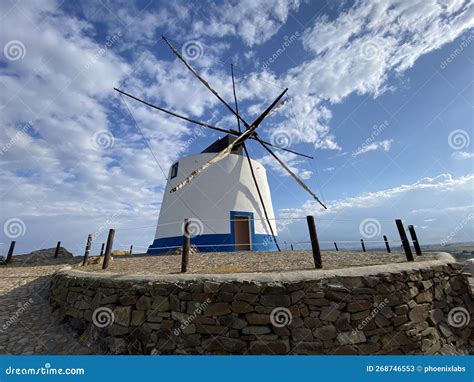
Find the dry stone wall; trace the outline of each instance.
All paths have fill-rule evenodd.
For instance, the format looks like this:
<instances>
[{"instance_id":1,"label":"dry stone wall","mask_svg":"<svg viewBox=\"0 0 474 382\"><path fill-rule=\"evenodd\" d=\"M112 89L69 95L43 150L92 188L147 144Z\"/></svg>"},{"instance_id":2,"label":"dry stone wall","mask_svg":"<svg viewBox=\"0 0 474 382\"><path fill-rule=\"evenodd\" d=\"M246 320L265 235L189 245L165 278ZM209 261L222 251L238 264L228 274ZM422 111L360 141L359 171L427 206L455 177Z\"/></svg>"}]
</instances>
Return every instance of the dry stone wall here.
<instances>
[{"instance_id":1,"label":"dry stone wall","mask_svg":"<svg viewBox=\"0 0 474 382\"><path fill-rule=\"evenodd\" d=\"M53 276L50 300L52 305L81 335L82 342L99 345L103 353L122 354L466 354L473 351L473 302L467 276L448 254L439 254L439 260L328 271L309 271L261 274L208 275L126 276L82 272L69 269L62 270Z\"/></svg>"}]
</instances>

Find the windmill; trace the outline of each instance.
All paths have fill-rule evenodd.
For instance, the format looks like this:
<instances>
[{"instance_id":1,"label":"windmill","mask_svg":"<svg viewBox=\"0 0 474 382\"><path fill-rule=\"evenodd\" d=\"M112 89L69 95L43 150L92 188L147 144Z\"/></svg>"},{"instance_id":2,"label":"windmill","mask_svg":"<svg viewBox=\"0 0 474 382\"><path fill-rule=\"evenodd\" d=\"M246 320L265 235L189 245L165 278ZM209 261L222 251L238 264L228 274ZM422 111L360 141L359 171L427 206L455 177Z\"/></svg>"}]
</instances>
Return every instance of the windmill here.
<instances>
[{"instance_id":1,"label":"windmill","mask_svg":"<svg viewBox=\"0 0 474 382\"><path fill-rule=\"evenodd\" d=\"M325 209L327 208L310 189L270 148L274 148L312 159L313 157L266 141L260 138L256 130L266 118L283 106L287 100L281 100L289 89L284 89L268 107L250 124L239 113L233 68L231 64L232 82L235 108L225 101L198 73L163 35L162 38L177 57L204 86L236 117L237 129L225 129L196 120L146 101L117 88L113 88L122 95L165 113L188 122L226 134L223 138L216 141L200 153L182 158L171 166L160 211L159 219L154 241L147 251L152 254L168 252L182 245L183 235L183 222L186 217L191 219L190 231L191 243L197 246L200 251L271 250L280 250L278 242L272 203L265 169L259 162L251 158L246 145L246 141L257 141L283 168L291 177ZM194 185L192 192L189 185Z\"/></svg>"}]
</instances>

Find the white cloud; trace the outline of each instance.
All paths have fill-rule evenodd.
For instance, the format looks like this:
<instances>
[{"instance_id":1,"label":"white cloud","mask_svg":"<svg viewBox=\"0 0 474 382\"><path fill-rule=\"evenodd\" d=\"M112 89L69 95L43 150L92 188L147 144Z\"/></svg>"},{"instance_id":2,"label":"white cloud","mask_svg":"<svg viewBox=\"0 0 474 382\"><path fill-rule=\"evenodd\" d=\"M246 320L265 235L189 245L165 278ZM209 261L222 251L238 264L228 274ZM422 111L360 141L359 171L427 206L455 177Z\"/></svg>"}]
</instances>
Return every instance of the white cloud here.
<instances>
[{"instance_id":1,"label":"white cloud","mask_svg":"<svg viewBox=\"0 0 474 382\"><path fill-rule=\"evenodd\" d=\"M298 169L296 166L304 162L294 154L287 152L278 152L277 155L290 169L292 171L302 179L310 179L313 173L309 170L305 169ZM280 175L283 176L291 176L273 157L269 155L265 155L257 160L265 166L269 167Z\"/></svg>"},{"instance_id":2,"label":"white cloud","mask_svg":"<svg viewBox=\"0 0 474 382\"><path fill-rule=\"evenodd\" d=\"M461 151L456 151L452 153L451 157L456 160L466 160L473 159L474 157L474 153L467 152Z\"/></svg>"},{"instance_id":3,"label":"white cloud","mask_svg":"<svg viewBox=\"0 0 474 382\"><path fill-rule=\"evenodd\" d=\"M369 144L363 146L354 151L352 155L354 158L360 155L373 151L380 149L386 152L390 150L393 140L384 140L382 141L375 141Z\"/></svg>"},{"instance_id":4,"label":"white cloud","mask_svg":"<svg viewBox=\"0 0 474 382\"><path fill-rule=\"evenodd\" d=\"M407 184L383 190L358 195L326 202L328 210L323 210L315 201L309 200L300 207L280 210L278 216L288 218L302 217L308 215L315 215L322 241L347 240L357 242L360 238L359 225L365 218L374 218L378 220L382 227L381 235L385 233L392 239L397 239L398 235L395 228L394 219L399 218L404 220L406 224L413 224L424 228L429 221L429 229L418 233L422 243L439 243L470 214L474 213L474 206L472 202L472 191L474 187L474 174L457 178L453 178L450 174L441 174L434 177L425 177L411 184ZM461 241L472 240L473 220L468 224L463 225L461 230L457 230L455 241ZM298 239L306 232L297 219L291 226L287 226L288 230L287 236L291 239ZM373 240L380 240L380 236Z\"/></svg>"},{"instance_id":5,"label":"white cloud","mask_svg":"<svg viewBox=\"0 0 474 382\"><path fill-rule=\"evenodd\" d=\"M352 93L360 95L369 94L375 97L393 88L387 81L391 73L400 74L412 66L419 57L432 51L453 40L474 26L474 3L467 1L448 4L434 0L404 1L396 2L385 0L376 2L364 0L357 2L334 18L322 16L303 32L302 39L303 47L311 54L311 58L290 69L282 82L291 89L298 89L298 96L295 97L296 113L300 121L299 126L290 125L286 130L293 130L293 136L300 136L302 142L309 142L320 148L339 149L339 145L330 130L330 110L322 113L327 107L326 102L339 103ZM292 115L287 111L287 118Z\"/></svg>"},{"instance_id":6,"label":"white cloud","mask_svg":"<svg viewBox=\"0 0 474 382\"><path fill-rule=\"evenodd\" d=\"M193 22L193 35L200 36L210 36L214 37L235 36L240 37L248 47L261 44L265 42L278 32L278 31L288 18L289 13L298 9L300 4L300 0L275 0L262 2L258 2L253 0L242 0L240 1L230 1L213 5L206 5L207 13L211 16L207 19Z\"/></svg>"}]
</instances>

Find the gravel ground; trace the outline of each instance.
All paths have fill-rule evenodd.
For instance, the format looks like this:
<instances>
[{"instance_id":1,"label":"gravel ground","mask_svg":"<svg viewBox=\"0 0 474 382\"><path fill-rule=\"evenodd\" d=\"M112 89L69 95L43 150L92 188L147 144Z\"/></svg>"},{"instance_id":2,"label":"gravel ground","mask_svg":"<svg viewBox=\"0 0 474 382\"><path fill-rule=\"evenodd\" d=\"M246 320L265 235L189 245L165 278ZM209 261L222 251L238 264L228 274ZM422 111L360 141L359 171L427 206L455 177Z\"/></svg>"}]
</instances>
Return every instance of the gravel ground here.
<instances>
[{"instance_id":1,"label":"gravel ground","mask_svg":"<svg viewBox=\"0 0 474 382\"><path fill-rule=\"evenodd\" d=\"M280 252L233 252L198 253L190 255L188 273L230 273L253 272L271 272L297 270L307 270L314 269L314 264L311 252L307 251L284 251ZM181 256L176 254L162 255L115 256L107 271L116 273L129 274L171 274L180 272L181 262ZM324 269L332 269L392 263L407 262L404 254L399 252L389 254L385 252L349 252L323 251L322 258ZM101 265L95 264L82 267L77 266L79 270L93 272L102 271ZM420 261L435 259L436 255L432 253L426 253L421 257L415 260Z\"/></svg>"}]
</instances>

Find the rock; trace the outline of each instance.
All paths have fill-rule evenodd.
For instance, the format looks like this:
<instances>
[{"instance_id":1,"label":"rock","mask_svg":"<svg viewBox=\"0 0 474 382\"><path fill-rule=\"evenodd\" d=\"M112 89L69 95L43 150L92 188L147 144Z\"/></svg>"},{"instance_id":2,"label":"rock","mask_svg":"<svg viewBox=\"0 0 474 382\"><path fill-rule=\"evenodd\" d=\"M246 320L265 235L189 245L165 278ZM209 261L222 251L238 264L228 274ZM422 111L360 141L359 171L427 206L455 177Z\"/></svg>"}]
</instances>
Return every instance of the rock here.
<instances>
[{"instance_id":1,"label":"rock","mask_svg":"<svg viewBox=\"0 0 474 382\"><path fill-rule=\"evenodd\" d=\"M382 315L376 315L374 319L377 326L380 327L384 327L389 326L391 322Z\"/></svg>"},{"instance_id":2,"label":"rock","mask_svg":"<svg viewBox=\"0 0 474 382\"><path fill-rule=\"evenodd\" d=\"M207 281L206 281L205 280L203 289L205 293L209 293L216 294L219 290L220 284L219 282Z\"/></svg>"},{"instance_id":3,"label":"rock","mask_svg":"<svg viewBox=\"0 0 474 382\"><path fill-rule=\"evenodd\" d=\"M351 331L349 332L343 332L338 334L336 338L336 341L341 345L356 344L366 342L366 338L363 331Z\"/></svg>"},{"instance_id":4,"label":"rock","mask_svg":"<svg viewBox=\"0 0 474 382\"><path fill-rule=\"evenodd\" d=\"M430 302L433 300L433 296L431 292L429 291L425 291L419 294L415 297L415 301L418 303Z\"/></svg>"},{"instance_id":5,"label":"rock","mask_svg":"<svg viewBox=\"0 0 474 382\"><path fill-rule=\"evenodd\" d=\"M321 322L318 318L312 317L307 317L305 318L304 319L304 326L308 328L315 328L320 326Z\"/></svg>"},{"instance_id":6,"label":"rock","mask_svg":"<svg viewBox=\"0 0 474 382\"><path fill-rule=\"evenodd\" d=\"M245 327L250 323L250 324L255 325L255 323L248 320L247 321L237 317L229 315L219 317L219 321L221 325L227 327L235 329L241 329Z\"/></svg>"},{"instance_id":7,"label":"rock","mask_svg":"<svg viewBox=\"0 0 474 382\"><path fill-rule=\"evenodd\" d=\"M305 328L297 328L291 330L291 335L293 340L298 341L309 341L313 340L313 335L311 329Z\"/></svg>"},{"instance_id":8,"label":"rock","mask_svg":"<svg viewBox=\"0 0 474 382\"><path fill-rule=\"evenodd\" d=\"M141 310L146 311L150 309L151 305L151 298L146 296L141 296L138 300L136 304L136 306L137 310Z\"/></svg>"},{"instance_id":9,"label":"rock","mask_svg":"<svg viewBox=\"0 0 474 382\"><path fill-rule=\"evenodd\" d=\"M119 298L119 301L121 305L135 305L137 301L137 297L133 295L124 295Z\"/></svg>"},{"instance_id":10,"label":"rock","mask_svg":"<svg viewBox=\"0 0 474 382\"><path fill-rule=\"evenodd\" d=\"M234 353L243 353L247 350L247 345L244 341L237 339L228 338L228 337L217 336L203 341L202 345L203 349L207 352Z\"/></svg>"},{"instance_id":11,"label":"rock","mask_svg":"<svg viewBox=\"0 0 474 382\"><path fill-rule=\"evenodd\" d=\"M112 354L128 354L128 348L127 343L124 339L120 338L112 337L108 337L104 339L105 344L106 343Z\"/></svg>"},{"instance_id":12,"label":"rock","mask_svg":"<svg viewBox=\"0 0 474 382\"><path fill-rule=\"evenodd\" d=\"M204 334L217 335L224 335L230 330L226 327L217 325L206 325L196 324L195 327L196 332Z\"/></svg>"},{"instance_id":13,"label":"rock","mask_svg":"<svg viewBox=\"0 0 474 382\"><path fill-rule=\"evenodd\" d=\"M365 311L358 312L351 315L351 321L354 321L361 320L369 316L370 312L369 310L365 310Z\"/></svg>"},{"instance_id":14,"label":"rock","mask_svg":"<svg viewBox=\"0 0 474 382\"><path fill-rule=\"evenodd\" d=\"M306 299L304 300L305 304L307 304L313 306L325 306L329 305L330 301L324 298L320 298L318 299Z\"/></svg>"},{"instance_id":15,"label":"rock","mask_svg":"<svg viewBox=\"0 0 474 382\"><path fill-rule=\"evenodd\" d=\"M320 318L323 321L331 321L331 322L335 321L339 318L340 314L340 311L334 308L330 307L326 308L325 308L321 311Z\"/></svg>"},{"instance_id":16,"label":"rock","mask_svg":"<svg viewBox=\"0 0 474 382\"><path fill-rule=\"evenodd\" d=\"M338 319L336 321L334 325L338 331L347 331L352 329L351 325L350 324L350 317L351 317L349 313L342 313Z\"/></svg>"},{"instance_id":17,"label":"rock","mask_svg":"<svg viewBox=\"0 0 474 382\"><path fill-rule=\"evenodd\" d=\"M425 320L428 317L429 313L429 305L425 304L420 304L422 305L417 305L412 308L408 315L411 321L415 323L421 322Z\"/></svg>"},{"instance_id":18,"label":"rock","mask_svg":"<svg viewBox=\"0 0 474 382\"><path fill-rule=\"evenodd\" d=\"M113 309L114 321L115 323L125 327L128 327L130 324L132 307L130 306L118 306Z\"/></svg>"},{"instance_id":19,"label":"rock","mask_svg":"<svg viewBox=\"0 0 474 382\"><path fill-rule=\"evenodd\" d=\"M367 310L371 308L373 304L370 301L366 300L362 300L358 301L352 302L347 305L347 310L350 312L357 312Z\"/></svg>"},{"instance_id":20,"label":"rock","mask_svg":"<svg viewBox=\"0 0 474 382\"><path fill-rule=\"evenodd\" d=\"M293 343L293 348L292 353L294 354L309 355L319 354L323 354L323 346L321 341L312 341L310 342L299 342Z\"/></svg>"},{"instance_id":21,"label":"rock","mask_svg":"<svg viewBox=\"0 0 474 382\"><path fill-rule=\"evenodd\" d=\"M337 333L336 327L332 325L327 325L314 329L313 333L315 337L320 339L323 340L328 340L332 339L336 337Z\"/></svg>"},{"instance_id":22,"label":"rock","mask_svg":"<svg viewBox=\"0 0 474 382\"><path fill-rule=\"evenodd\" d=\"M290 349L289 341L285 340L265 341L260 340L258 341L252 341L250 344L249 354L262 355L266 354L283 355L288 353Z\"/></svg>"},{"instance_id":23,"label":"rock","mask_svg":"<svg viewBox=\"0 0 474 382\"><path fill-rule=\"evenodd\" d=\"M268 325L271 323L270 316L269 314L264 314L250 313L246 315L246 319L250 325Z\"/></svg>"},{"instance_id":24,"label":"rock","mask_svg":"<svg viewBox=\"0 0 474 382\"><path fill-rule=\"evenodd\" d=\"M225 315L231 313L230 303L213 303L208 305L207 305L204 311L204 315L207 316L218 316Z\"/></svg>"},{"instance_id":25,"label":"rock","mask_svg":"<svg viewBox=\"0 0 474 382\"><path fill-rule=\"evenodd\" d=\"M140 310L133 310L132 313L130 325L133 326L139 326L143 324L146 320L145 312Z\"/></svg>"},{"instance_id":26,"label":"rock","mask_svg":"<svg viewBox=\"0 0 474 382\"><path fill-rule=\"evenodd\" d=\"M293 304L294 304L301 300L305 295L305 292L301 290L298 290L290 294L291 302Z\"/></svg>"},{"instance_id":27,"label":"rock","mask_svg":"<svg viewBox=\"0 0 474 382\"><path fill-rule=\"evenodd\" d=\"M113 324L107 328L108 333L112 336L121 336L128 333L129 331L128 327L125 327L117 324Z\"/></svg>"},{"instance_id":28,"label":"rock","mask_svg":"<svg viewBox=\"0 0 474 382\"><path fill-rule=\"evenodd\" d=\"M151 309L161 312L169 311L170 309L169 298L164 296L155 296L153 299L152 306L151 304Z\"/></svg>"},{"instance_id":29,"label":"rock","mask_svg":"<svg viewBox=\"0 0 474 382\"><path fill-rule=\"evenodd\" d=\"M258 295L247 293L238 293L234 295L234 300L239 301L245 301L251 303L257 301L258 297Z\"/></svg>"},{"instance_id":30,"label":"rock","mask_svg":"<svg viewBox=\"0 0 474 382\"><path fill-rule=\"evenodd\" d=\"M329 291L325 292L325 296L327 299L335 301L350 302L352 301L352 297L350 293L333 291L334 290L327 290Z\"/></svg>"},{"instance_id":31,"label":"rock","mask_svg":"<svg viewBox=\"0 0 474 382\"><path fill-rule=\"evenodd\" d=\"M393 326L398 326L407 322L408 320L408 319L407 315L403 315L401 316L397 316L393 318L392 318L391 322Z\"/></svg>"},{"instance_id":32,"label":"rock","mask_svg":"<svg viewBox=\"0 0 474 382\"><path fill-rule=\"evenodd\" d=\"M248 326L244 328L243 327L242 331L244 334L257 335L266 334L271 332L270 328L265 326Z\"/></svg>"},{"instance_id":33,"label":"rock","mask_svg":"<svg viewBox=\"0 0 474 382\"><path fill-rule=\"evenodd\" d=\"M409 309L409 308L407 304L403 304L403 305L398 306L394 308L395 314L400 315L404 315L408 313Z\"/></svg>"},{"instance_id":34,"label":"rock","mask_svg":"<svg viewBox=\"0 0 474 382\"><path fill-rule=\"evenodd\" d=\"M386 350L391 350L400 346L409 344L412 341L409 336L408 337L405 333L399 332L395 332L393 333L392 333L381 336L382 348Z\"/></svg>"},{"instance_id":35,"label":"rock","mask_svg":"<svg viewBox=\"0 0 474 382\"><path fill-rule=\"evenodd\" d=\"M430 323L435 326L443 319L444 315L443 311L439 309L433 309L435 310L430 310L429 313L428 318Z\"/></svg>"},{"instance_id":36,"label":"rock","mask_svg":"<svg viewBox=\"0 0 474 382\"><path fill-rule=\"evenodd\" d=\"M235 313L248 313L253 311L254 309L251 305L246 302L240 301L234 301L232 304L232 311Z\"/></svg>"},{"instance_id":37,"label":"rock","mask_svg":"<svg viewBox=\"0 0 474 382\"><path fill-rule=\"evenodd\" d=\"M290 305L290 297L287 295L263 295L261 296L260 297L260 301L263 306L280 307L289 307Z\"/></svg>"}]
</instances>

